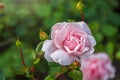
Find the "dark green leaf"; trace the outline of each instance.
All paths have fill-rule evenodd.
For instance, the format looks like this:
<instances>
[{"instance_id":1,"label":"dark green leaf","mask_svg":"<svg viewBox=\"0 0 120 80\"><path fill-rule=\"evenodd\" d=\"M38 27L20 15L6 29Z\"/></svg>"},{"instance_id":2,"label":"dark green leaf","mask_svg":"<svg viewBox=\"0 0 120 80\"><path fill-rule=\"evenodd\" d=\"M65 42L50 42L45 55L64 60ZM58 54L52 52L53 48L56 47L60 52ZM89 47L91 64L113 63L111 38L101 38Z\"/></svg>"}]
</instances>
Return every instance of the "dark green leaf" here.
<instances>
[{"instance_id":1,"label":"dark green leaf","mask_svg":"<svg viewBox=\"0 0 120 80\"><path fill-rule=\"evenodd\" d=\"M113 54L115 46L113 42L108 42L106 46L106 51L111 59L113 59Z\"/></svg>"},{"instance_id":2,"label":"dark green leaf","mask_svg":"<svg viewBox=\"0 0 120 80\"><path fill-rule=\"evenodd\" d=\"M119 60L120 60L120 50L116 53L115 57Z\"/></svg>"},{"instance_id":3,"label":"dark green leaf","mask_svg":"<svg viewBox=\"0 0 120 80\"><path fill-rule=\"evenodd\" d=\"M6 80L6 78L3 72L0 72L0 80Z\"/></svg>"},{"instance_id":4,"label":"dark green leaf","mask_svg":"<svg viewBox=\"0 0 120 80\"><path fill-rule=\"evenodd\" d=\"M43 80L56 80L54 78L49 75Z\"/></svg>"},{"instance_id":5,"label":"dark green leaf","mask_svg":"<svg viewBox=\"0 0 120 80\"><path fill-rule=\"evenodd\" d=\"M25 68L23 67L15 67L13 68L12 66L11 70L16 74L23 75L25 72Z\"/></svg>"},{"instance_id":6,"label":"dark green leaf","mask_svg":"<svg viewBox=\"0 0 120 80\"><path fill-rule=\"evenodd\" d=\"M62 66L56 63L49 63L50 68L50 72L48 73L52 76L54 76L58 73L60 73Z\"/></svg>"},{"instance_id":7,"label":"dark green leaf","mask_svg":"<svg viewBox=\"0 0 120 80\"><path fill-rule=\"evenodd\" d=\"M71 71L68 73L69 77L70 77L74 80L82 80L82 72L76 70L72 70L74 71Z\"/></svg>"},{"instance_id":8,"label":"dark green leaf","mask_svg":"<svg viewBox=\"0 0 120 80\"><path fill-rule=\"evenodd\" d=\"M30 50L29 53L29 57L32 61L33 60L36 58L36 54L34 50Z\"/></svg>"},{"instance_id":9,"label":"dark green leaf","mask_svg":"<svg viewBox=\"0 0 120 80\"><path fill-rule=\"evenodd\" d=\"M118 29L114 26L108 25L106 25L102 27L102 30L105 35L105 36L110 37L115 36L118 31Z\"/></svg>"}]
</instances>

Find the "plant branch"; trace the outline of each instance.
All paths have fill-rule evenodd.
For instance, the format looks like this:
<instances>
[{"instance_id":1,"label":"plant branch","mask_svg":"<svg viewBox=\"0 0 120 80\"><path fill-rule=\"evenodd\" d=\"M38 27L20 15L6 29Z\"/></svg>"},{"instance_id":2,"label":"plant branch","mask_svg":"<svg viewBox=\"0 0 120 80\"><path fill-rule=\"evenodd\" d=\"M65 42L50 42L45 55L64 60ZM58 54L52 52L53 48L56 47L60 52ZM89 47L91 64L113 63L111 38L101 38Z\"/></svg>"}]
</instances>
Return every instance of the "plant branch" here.
<instances>
[{"instance_id":1,"label":"plant branch","mask_svg":"<svg viewBox=\"0 0 120 80\"><path fill-rule=\"evenodd\" d=\"M84 20L84 12L81 13L82 19L83 22Z\"/></svg>"},{"instance_id":2,"label":"plant branch","mask_svg":"<svg viewBox=\"0 0 120 80\"><path fill-rule=\"evenodd\" d=\"M20 54L23 66L25 67L26 66L23 55L22 50L20 47Z\"/></svg>"}]
</instances>

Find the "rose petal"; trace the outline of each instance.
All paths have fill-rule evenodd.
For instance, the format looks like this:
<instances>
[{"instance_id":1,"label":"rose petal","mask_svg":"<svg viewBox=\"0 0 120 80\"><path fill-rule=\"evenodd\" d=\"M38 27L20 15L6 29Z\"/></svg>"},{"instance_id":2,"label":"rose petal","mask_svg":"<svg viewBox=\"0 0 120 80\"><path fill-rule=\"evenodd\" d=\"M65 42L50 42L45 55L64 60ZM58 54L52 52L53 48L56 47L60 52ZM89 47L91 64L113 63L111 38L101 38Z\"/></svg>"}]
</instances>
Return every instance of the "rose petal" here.
<instances>
[{"instance_id":1,"label":"rose petal","mask_svg":"<svg viewBox=\"0 0 120 80\"><path fill-rule=\"evenodd\" d=\"M110 78L114 78L115 76L115 71L116 71L114 67L110 64L107 64L106 67L107 68L109 72L108 73Z\"/></svg>"},{"instance_id":2,"label":"rose petal","mask_svg":"<svg viewBox=\"0 0 120 80\"><path fill-rule=\"evenodd\" d=\"M83 22L79 22L76 24L79 24L84 31L89 35L91 35L92 34L87 24L86 23L82 21Z\"/></svg>"},{"instance_id":3,"label":"rose petal","mask_svg":"<svg viewBox=\"0 0 120 80\"><path fill-rule=\"evenodd\" d=\"M106 60L110 61L109 60L109 59L106 53L102 52L98 54L94 54L97 56L92 56L101 60L107 61Z\"/></svg>"},{"instance_id":4,"label":"rose petal","mask_svg":"<svg viewBox=\"0 0 120 80\"><path fill-rule=\"evenodd\" d=\"M64 50L60 49L51 54L51 56L54 62L55 60L55 62L60 64L63 65L67 65L71 64L74 60L74 57L65 52Z\"/></svg>"},{"instance_id":5,"label":"rose petal","mask_svg":"<svg viewBox=\"0 0 120 80\"><path fill-rule=\"evenodd\" d=\"M90 35L88 35L88 38L92 48L93 47L96 45L96 41L94 37Z\"/></svg>"},{"instance_id":6,"label":"rose petal","mask_svg":"<svg viewBox=\"0 0 120 80\"><path fill-rule=\"evenodd\" d=\"M82 29L81 29L80 25L79 25L75 23L72 22L68 23L64 23L64 25L55 36L54 40L55 42L56 47L58 48L62 48L63 41L65 40L69 33L70 34L72 32L81 32Z\"/></svg>"},{"instance_id":7,"label":"rose petal","mask_svg":"<svg viewBox=\"0 0 120 80\"><path fill-rule=\"evenodd\" d=\"M67 30L66 25L69 23L65 23L63 27L61 29L57 34L56 36L55 34L54 43L55 41L55 46L58 48L62 48L63 41L64 41L68 34L68 28Z\"/></svg>"},{"instance_id":8,"label":"rose petal","mask_svg":"<svg viewBox=\"0 0 120 80\"><path fill-rule=\"evenodd\" d=\"M89 50L80 56L78 57L84 58L90 56L92 53L93 55L94 49L95 48L90 48Z\"/></svg>"},{"instance_id":9,"label":"rose petal","mask_svg":"<svg viewBox=\"0 0 120 80\"><path fill-rule=\"evenodd\" d=\"M46 40L43 45L42 50L43 51L45 52L44 56L45 58L48 62L52 62L53 61L51 57L50 56L57 48L55 46L52 40Z\"/></svg>"},{"instance_id":10,"label":"rose petal","mask_svg":"<svg viewBox=\"0 0 120 80\"><path fill-rule=\"evenodd\" d=\"M51 32L51 38L54 39L55 35L62 29L60 28L64 28L63 27L66 23L67 22L60 23L62 22L58 23L57 23L52 27Z\"/></svg>"}]
</instances>

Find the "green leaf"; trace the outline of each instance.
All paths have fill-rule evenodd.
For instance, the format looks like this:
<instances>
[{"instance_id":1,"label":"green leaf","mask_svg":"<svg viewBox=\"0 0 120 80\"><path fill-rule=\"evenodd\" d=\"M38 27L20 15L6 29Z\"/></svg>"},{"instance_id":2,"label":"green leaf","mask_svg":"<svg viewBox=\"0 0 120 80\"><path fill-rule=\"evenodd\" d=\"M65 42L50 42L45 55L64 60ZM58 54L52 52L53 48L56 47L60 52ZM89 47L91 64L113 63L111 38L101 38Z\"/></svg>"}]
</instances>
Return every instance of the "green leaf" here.
<instances>
[{"instance_id":1,"label":"green leaf","mask_svg":"<svg viewBox=\"0 0 120 80\"><path fill-rule=\"evenodd\" d=\"M0 72L0 80L6 80L6 78L3 72Z\"/></svg>"},{"instance_id":2,"label":"green leaf","mask_svg":"<svg viewBox=\"0 0 120 80\"><path fill-rule=\"evenodd\" d=\"M106 46L106 51L111 59L113 59L113 54L115 46L113 42L108 42Z\"/></svg>"},{"instance_id":3,"label":"green leaf","mask_svg":"<svg viewBox=\"0 0 120 80\"><path fill-rule=\"evenodd\" d=\"M95 21L95 22L90 23L90 26L89 24L91 31L96 32L98 32L100 25L99 23Z\"/></svg>"},{"instance_id":4,"label":"green leaf","mask_svg":"<svg viewBox=\"0 0 120 80\"><path fill-rule=\"evenodd\" d=\"M35 59L36 60L32 63L34 64L38 64L40 62L40 58L39 58Z\"/></svg>"},{"instance_id":5,"label":"green leaf","mask_svg":"<svg viewBox=\"0 0 120 80\"><path fill-rule=\"evenodd\" d=\"M51 62L47 64L50 65L48 66L55 67L60 66L60 64L52 62Z\"/></svg>"},{"instance_id":6,"label":"green leaf","mask_svg":"<svg viewBox=\"0 0 120 80\"><path fill-rule=\"evenodd\" d=\"M30 50L29 53L29 57L31 60L35 60L36 56L36 54L34 50Z\"/></svg>"},{"instance_id":7,"label":"green leaf","mask_svg":"<svg viewBox=\"0 0 120 80\"><path fill-rule=\"evenodd\" d=\"M116 59L120 60L120 50L116 53L116 56L115 54Z\"/></svg>"},{"instance_id":8,"label":"green leaf","mask_svg":"<svg viewBox=\"0 0 120 80\"><path fill-rule=\"evenodd\" d=\"M67 22L74 22L76 21L72 19L68 19Z\"/></svg>"},{"instance_id":9,"label":"green leaf","mask_svg":"<svg viewBox=\"0 0 120 80\"><path fill-rule=\"evenodd\" d=\"M118 31L118 29L114 26L108 25L106 25L102 27L102 30L105 36L110 37L111 37L115 36Z\"/></svg>"},{"instance_id":10,"label":"green leaf","mask_svg":"<svg viewBox=\"0 0 120 80\"><path fill-rule=\"evenodd\" d=\"M58 73L60 73L62 66L56 63L49 63L48 65L50 66L50 70L49 74L52 76L54 76Z\"/></svg>"},{"instance_id":11,"label":"green leaf","mask_svg":"<svg viewBox=\"0 0 120 80\"><path fill-rule=\"evenodd\" d=\"M102 42L103 38L102 34L98 33L94 34L94 36L97 42Z\"/></svg>"},{"instance_id":12,"label":"green leaf","mask_svg":"<svg viewBox=\"0 0 120 80\"><path fill-rule=\"evenodd\" d=\"M0 24L0 29L1 31L4 27L4 25L2 24Z\"/></svg>"},{"instance_id":13,"label":"green leaf","mask_svg":"<svg viewBox=\"0 0 120 80\"><path fill-rule=\"evenodd\" d=\"M54 78L49 75L43 80L56 80Z\"/></svg>"},{"instance_id":14,"label":"green leaf","mask_svg":"<svg viewBox=\"0 0 120 80\"><path fill-rule=\"evenodd\" d=\"M32 74L28 73L25 75L27 78L32 78Z\"/></svg>"},{"instance_id":15,"label":"green leaf","mask_svg":"<svg viewBox=\"0 0 120 80\"><path fill-rule=\"evenodd\" d=\"M11 70L16 74L23 75L24 74L26 70L25 67L13 67L15 68L11 67Z\"/></svg>"},{"instance_id":16,"label":"green leaf","mask_svg":"<svg viewBox=\"0 0 120 80\"><path fill-rule=\"evenodd\" d=\"M38 17L48 17L50 15L51 11L51 9L49 5L45 4L35 4L34 7L35 12Z\"/></svg>"},{"instance_id":17,"label":"green leaf","mask_svg":"<svg viewBox=\"0 0 120 80\"><path fill-rule=\"evenodd\" d=\"M43 42L43 41L39 43L36 48L36 53L40 53L41 51L42 46Z\"/></svg>"},{"instance_id":18,"label":"green leaf","mask_svg":"<svg viewBox=\"0 0 120 80\"><path fill-rule=\"evenodd\" d=\"M72 78L74 80L82 80L82 72L75 70L71 71L68 73L68 76Z\"/></svg>"}]
</instances>

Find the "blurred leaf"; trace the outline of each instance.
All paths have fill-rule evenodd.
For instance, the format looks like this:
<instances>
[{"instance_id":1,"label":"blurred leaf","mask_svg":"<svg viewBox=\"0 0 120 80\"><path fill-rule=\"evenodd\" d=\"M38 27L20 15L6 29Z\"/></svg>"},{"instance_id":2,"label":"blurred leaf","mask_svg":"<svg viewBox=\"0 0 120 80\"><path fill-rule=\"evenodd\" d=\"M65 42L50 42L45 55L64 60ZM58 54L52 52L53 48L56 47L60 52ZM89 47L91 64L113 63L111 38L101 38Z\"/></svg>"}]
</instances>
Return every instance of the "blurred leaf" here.
<instances>
[{"instance_id":1,"label":"blurred leaf","mask_svg":"<svg viewBox=\"0 0 120 80\"><path fill-rule=\"evenodd\" d=\"M58 73L60 73L62 66L56 63L49 63L50 68L50 72L48 73L52 76L54 76Z\"/></svg>"},{"instance_id":2,"label":"blurred leaf","mask_svg":"<svg viewBox=\"0 0 120 80\"><path fill-rule=\"evenodd\" d=\"M116 59L120 60L120 50L118 51L117 52L115 56Z\"/></svg>"},{"instance_id":3,"label":"blurred leaf","mask_svg":"<svg viewBox=\"0 0 120 80\"><path fill-rule=\"evenodd\" d=\"M114 53L115 46L113 42L108 42L106 46L106 51L111 59L113 59L113 51Z\"/></svg>"},{"instance_id":4,"label":"blurred leaf","mask_svg":"<svg viewBox=\"0 0 120 80\"><path fill-rule=\"evenodd\" d=\"M6 78L2 71L0 71L0 80L6 80Z\"/></svg>"},{"instance_id":5,"label":"blurred leaf","mask_svg":"<svg viewBox=\"0 0 120 80\"><path fill-rule=\"evenodd\" d=\"M109 15L109 18L110 22L118 26L120 26L120 22L119 24L120 19L120 15L116 13L111 12Z\"/></svg>"},{"instance_id":6,"label":"blurred leaf","mask_svg":"<svg viewBox=\"0 0 120 80\"><path fill-rule=\"evenodd\" d=\"M95 33L97 34L94 34L94 36L97 42L102 42L103 38L103 35L99 33Z\"/></svg>"},{"instance_id":7,"label":"blurred leaf","mask_svg":"<svg viewBox=\"0 0 120 80\"><path fill-rule=\"evenodd\" d=\"M41 59L39 63L40 64L34 65L36 66L38 71L42 73L44 73L49 72L49 68L48 63L42 56Z\"/></svg>"},{"instance_id":8,"label":"blurred leaf","mask_svg":"<svg viewBox=\"0 0 120 80\"><path fill-rule=\"evenodd\" d=\"M16 74L23 75L25 72L25 68L23 67L11 67L11 70Z\"/></svg>"},{"instance_id":9,"label":"blurred leaf","mask_svg":"<svg viewBox=\"0 0 120 80\"><path fill-rule=\"evenodd\" d=\"M28 73L24 75L28 78L32 78L32 74Z\"/></svg>"},{"instance_id":10,"label":"blurred leaf","mask_svg":"<svg viewBox=\"0 0 120 80\"><path fill-rule=\"evenodd\" d=\"M102 28L102 30L105 35L105 36L110 37L115 36L118 31L118 29L114 26L108 25L104 25Z\"/></svg>"},{"instance_id":11,"label":"blurred leaf","mask_svg":"<svg viewBox=\"0 0 120 80\"><path fill-rule=\"evenodd\" d=\"M74 80L82 80L82 72L74 70L72 71L71 71L68 73L69 77L70 77Z\"/></svg>"},{"instance_id":12,"label":"blurred leaf","mask_svg":"<svg viewBox=\"0 0 120 80\"><path fill-rule=\"evenodd\" d=\"M29 15L30 14L29 10L24 8L22 8L18 9L18 11L16 13L17 16L21 18L23 18Z\"/></svg>"},{"instance_id":13,"label":"blurred leaf","mask_svg":"<svg viewBox=\"0 0 120 80\"><path fill-rule=\"evenodd\" d=\"M40 62L40 58L39 58L35 59L36 60L32 63L34 64L38 64Z\"/></svg>"},{"instance_id":14,"label":"blurred leaf","mask_svg":"<svg viewBox=\"0 0 120 80\"><path fill-rule=\"evenodd\" d=\"M4 25L2 24L0 24L0 29L1 31L4 27Z\"/></svg>"},{"instance_id":15,"label":"blurred leaf","mask_svg":"<svg viewBox=\"0 0 120 80\"><path fill-rule=\"evenodd\" d=\"M106 51L105 50L105 46L104 45L100 43L101 44L97 44L95 48L96 52L98 50L100 52Z\"/></svg>"},{"instance_id":16,"label":"blurred leaf","mask_svg":"<svg viewBox=\"0 0 120 80\"><path fill-rule=\"evenodd\" d=\"M58 21L56 19L58 18L54 18L51 16L46 18L45 17L45 21L43 23L46 28L49 29ZM51 21L51 19L52 19L52 20Z\"/></svg>"},{"instance_id":17,"label":"blurred leaf","mask_svg":"<svg viewBox=\"0 0 120 80\"><path fill-rule=\"evenodd\" d=\"M50 65L48 66L55 67L60 66L60 64L52 62L51 62L47 64Z\"/></svg>"},{"instance_id":18,"label":"blurred leaf","mask_svg":"<svg viewBox=\"0 0 120 80\"><path fill-rule=\"evenodd\" d=\"M50 15L51 9L49 5L45 4L35 4L34 7L35 12L38 17L48 17Z\"/></svg>"},{"instance_id":19,"label":"blurred leaf","mask_svg":"<svg viewBox=\"0 0 120 80\"><path fill-rule=\"evenodd\" d=\"M89 24L91 31L95 32L99 32L98 31L100 27L100 26L98 22L92 22L91 24L90 22L90 26Z\"/></svg>"},{"instance_id":20,"label":"blurred leaf","mask_svg":"<svg viewBox=\"0 0 120 80\"><path fill-rule=\"evenodd\" d=\"M43 80L56 80L53 78L49 75Z\"/></svg>"},{"instance_id":21,"label":"blurred leaf","mask_svg":"<svg viewBox=\"0 0 120 80\"><path fill-rule=\"evenodd\" d=\"M76 21L72 19L68 19L67 22L74 22Z\"/></svg>"},{"instance_id":22,"label":"blurred leaf","mask_svg":"<svg viewBox=\"0 0 120 80\"><path fill-rule=\"evenodd\" d=\"M29 53L29 58L33 60L36 58L36 54L34 50L30 50Z\"/></svg>"}]
</instances>

